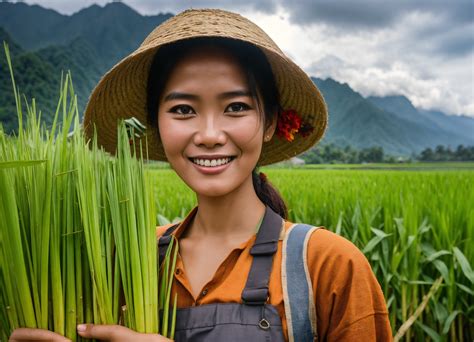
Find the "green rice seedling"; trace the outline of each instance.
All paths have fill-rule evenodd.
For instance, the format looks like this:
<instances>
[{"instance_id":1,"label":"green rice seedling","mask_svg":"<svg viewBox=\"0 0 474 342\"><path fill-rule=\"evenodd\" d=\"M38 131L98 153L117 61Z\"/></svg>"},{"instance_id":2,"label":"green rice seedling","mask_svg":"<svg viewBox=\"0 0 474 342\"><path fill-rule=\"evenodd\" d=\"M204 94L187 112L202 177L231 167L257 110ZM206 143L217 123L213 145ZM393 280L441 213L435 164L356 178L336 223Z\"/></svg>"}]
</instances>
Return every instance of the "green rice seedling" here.
<instances>
[{"instance_id":1,"label":"green rice seedling","mask_svg":"<svg viewBox=\"0 0 474 342\"><path fill-rule=\"evenodd\" d=\"M18 136L7 136L0 126L0 227L0 339L7 340L14 328L25 327L49 329L76 341L81 339L76 334L77 323L122 324L139 332L160 333L163 326L165 335L173 336L176 308L171 306L170 290L177 250L166 261L169 277L159 279L166 292L159 302L159 289L156 238L156 213L153 190L148 173L144 171L143 156L132 153L129 144L129 131L123 122L119 127L118 156L112 157L99 148L95 138L87 143L82 133L71 77L69 73L61 81L60 98L52 127L47 129L43 126L34 99L30 105L25 101L27 114L23 123L23 108L12 76L19 121ZM164 322L159 320L159 308L164 310ZM12 68L7 47L7 61Z\"/></svg>"},{"instance_id":2,"label":"green rice seedling","mask_svg":"<svg viewBox=\"0 0 474 342\"><path fill-rule=\"evenodd\" d=\"M126 128L123 124L119 136L118 149L119 155L116 161L109 164L109 171L115 178L109 178L106 185L109 204L110 204L112 225L117 246L119 265L122 274L125 299L127 305L124 311L126 325L140 332L158 332L158 309L157 279L155 220L156 215L155 211L153 194L146 189L151 189L150 184L144 172L142 162L135 162L130 152L129 141Z\"/></svg>"}]
</instances>

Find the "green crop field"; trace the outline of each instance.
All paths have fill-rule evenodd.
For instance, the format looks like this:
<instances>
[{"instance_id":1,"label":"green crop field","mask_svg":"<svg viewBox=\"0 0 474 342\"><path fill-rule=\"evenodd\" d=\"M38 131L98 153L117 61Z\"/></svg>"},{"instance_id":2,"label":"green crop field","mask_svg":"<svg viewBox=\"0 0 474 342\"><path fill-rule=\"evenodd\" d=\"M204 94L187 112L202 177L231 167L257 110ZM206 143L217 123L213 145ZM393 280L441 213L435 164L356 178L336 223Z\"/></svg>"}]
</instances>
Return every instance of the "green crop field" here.
<instances>
[{"instance_id":1,"label":"green crop field","mask_svg":"<svg viewBox=\"0 0 474 342\"><path fill-rule=\"evenodd\" d=\"M463 341L472 339L474 318L474 274L472 268L474 261L473 239L474 235L474 163L450 163L450 165L423 164L424 169L410 168L389 169L392 165L381 166L377 169L360 170L366 165L355 166L351 170L323 169L332 165L289 169L279 168L263 168L271 181L280 191L287 203L291 221L323 226L342 235L355 243L367 256L380 283L388 304L393 332L403 334L403 340ZM194 195L172 170L154 168L148 169L154 179L156 201L160 222L175 221L183 217L192 209L196 202Z\"/></svg>"}]
</instances>

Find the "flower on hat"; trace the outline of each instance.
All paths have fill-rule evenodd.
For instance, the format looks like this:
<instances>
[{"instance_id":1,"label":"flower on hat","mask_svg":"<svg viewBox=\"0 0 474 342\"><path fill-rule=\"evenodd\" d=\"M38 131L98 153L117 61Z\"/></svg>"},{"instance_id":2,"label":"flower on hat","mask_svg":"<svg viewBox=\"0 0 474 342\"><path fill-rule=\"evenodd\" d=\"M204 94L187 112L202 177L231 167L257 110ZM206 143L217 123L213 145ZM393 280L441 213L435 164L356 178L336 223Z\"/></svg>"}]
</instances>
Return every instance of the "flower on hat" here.
<instances>
[{"instance_id":1,"label":"flower on hat","mask_svg":"<svg viewBox=\"0 0 474 342\"><path fill-rule=\"evenodd\" d=\"M295 110L289 109L281 112L280 116L277 123L277 129L276 134L281 138L285 139L290 142L294 140L294 136L298 131L301 125L302 120Z\"/></svg>"},{"instance_id":2,"label":"flower on hat","mask_svg":"<svg viewBox=\"0 0 474 342\"><path fill-rule=\"evenodd\" d=\"M293 109L289 109L281 112L277 124L276 135L290 142L294 140L296 133L300 133L303 137L306 137L312 133L314 129L314 127L308 123L303 121L300 115Z\"/></svg>"}]
</instances>

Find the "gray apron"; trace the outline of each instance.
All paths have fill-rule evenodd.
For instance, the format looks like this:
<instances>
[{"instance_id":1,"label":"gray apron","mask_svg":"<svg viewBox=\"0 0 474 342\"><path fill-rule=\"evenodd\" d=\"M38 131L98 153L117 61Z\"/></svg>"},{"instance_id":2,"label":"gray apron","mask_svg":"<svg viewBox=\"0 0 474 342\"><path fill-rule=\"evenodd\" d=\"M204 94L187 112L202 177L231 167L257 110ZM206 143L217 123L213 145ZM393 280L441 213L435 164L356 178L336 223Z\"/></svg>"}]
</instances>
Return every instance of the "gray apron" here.
<instances>
[{"instance_id":1,"label":"gray apron","mask_svg":"<svg viewBox=\"0 0 474 342\"><path fill-rule=\"evenodd\" d=\"M285 341L282 329L281 320L276 307L267 303L269 296L268 285L273 262L273 257L278 248L279 235L283 222L282 218L267 206L263 220L250 254L254 257L245 287L242 292L242 303L217 303L177 309L175 336L175 341L220 341L233 342L269 341L276 342ZM170 234L178 227L175 225L167 230L159 240L158 245L160 266L171 239Z\"/></svg>"}]
</instances>

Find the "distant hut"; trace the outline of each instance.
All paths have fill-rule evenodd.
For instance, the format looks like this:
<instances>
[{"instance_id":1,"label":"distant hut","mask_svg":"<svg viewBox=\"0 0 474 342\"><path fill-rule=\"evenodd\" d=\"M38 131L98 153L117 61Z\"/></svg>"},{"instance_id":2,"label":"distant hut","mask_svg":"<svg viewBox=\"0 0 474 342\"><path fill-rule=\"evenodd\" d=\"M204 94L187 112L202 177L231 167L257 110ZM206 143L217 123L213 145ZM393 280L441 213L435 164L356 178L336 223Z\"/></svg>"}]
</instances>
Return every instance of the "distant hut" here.
<instances>
[{"instance_id":1,"label":"distant hut","mask_svg":"<svg viewBox=\"0 0 474 342\"><path fill-rule=\"evenodd\" d=\"M305 161L303 159L296 157L294 157L290 159L291 166L292 165L305 165Z\"/></svg>"}]
</instances>

